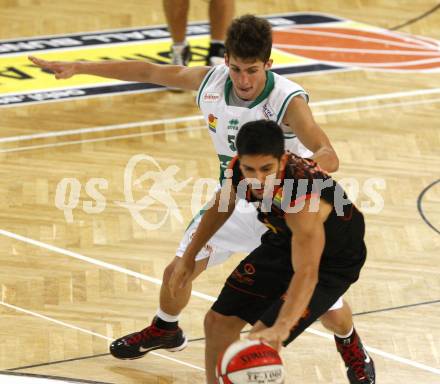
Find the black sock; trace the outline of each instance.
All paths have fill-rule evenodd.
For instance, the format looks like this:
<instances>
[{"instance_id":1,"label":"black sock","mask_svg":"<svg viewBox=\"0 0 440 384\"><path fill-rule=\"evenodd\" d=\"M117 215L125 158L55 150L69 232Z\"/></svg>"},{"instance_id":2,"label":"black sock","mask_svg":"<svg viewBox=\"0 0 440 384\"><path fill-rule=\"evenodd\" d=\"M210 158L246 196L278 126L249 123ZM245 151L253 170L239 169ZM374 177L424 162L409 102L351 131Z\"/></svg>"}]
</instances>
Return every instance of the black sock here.
<instances>
[{"instance_id":1,"label":"black sock","mask_svg":"<svg viewBox=\"0 0 440 384\"><path fill-rule=\"evenodd\" d=\"M178 322L168 322L158 317L155 317L154 324L156 327L161 329L168 330L176 330L178 327Z\"/></svg>"}]
</instances>

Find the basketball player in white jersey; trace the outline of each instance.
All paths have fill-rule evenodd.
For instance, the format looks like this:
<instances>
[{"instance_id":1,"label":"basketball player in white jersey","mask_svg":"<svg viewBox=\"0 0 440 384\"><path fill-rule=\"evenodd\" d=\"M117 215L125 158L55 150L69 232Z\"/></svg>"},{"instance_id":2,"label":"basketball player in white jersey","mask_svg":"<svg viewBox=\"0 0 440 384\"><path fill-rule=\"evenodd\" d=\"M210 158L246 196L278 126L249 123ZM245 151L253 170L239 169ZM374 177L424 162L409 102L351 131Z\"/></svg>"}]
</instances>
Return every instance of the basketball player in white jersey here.
<instances>
[{"instance_id":1,"label":"basketball player in white jersey","mask_svg":"<svg viewBox=\"0 0 440 384\"><path fill-rule=\"evenodd\" d=\"M173 65L161 65L139 61L63 62L42 60L34 57L29 57L33 63L54 73L57 79L65 79L77 74L86 74L123 80L158 84L164 86L198 91L197 102L203 114L220 160L221 172L232 157L236 155L235 136L242 125L250 120L266 119L275 121L281 125L285 135L286 149L302 157L312 157L326 172L335 172L338 167L338 158L326 135L314 120L307 103L308 97L302 87L270 71L272 64L270 57L272 44L272 33L270 24L264 19L250 15L246 15L234 20L228 30L226 41L225 65L211 67L189 67ZM208 267L221 263L234 252L250 252L260 244L260 237L267 230L257 219L256 211L250 206L245 206L247 213L242 213L243 209L238 209L195 258L194 265L189 266L182 262L182 256L199 223L202 213L195 218L186 230L175 257L164 271L160 295L160 306L151 325L144 329L115 340L109 348L113 356L122 359L140 358L151 350L163 348L172 351L177 351L186 347L187 339L178 325L178 317L189 301L193 280ZM320 318L323 325L339 337L350 338L353 331L351 311L348 305L340 298L331 309ZM180 275L190 273L189 283L172 296L169 285L170 277L174 274Z\"/></svg>"}]
</instances>

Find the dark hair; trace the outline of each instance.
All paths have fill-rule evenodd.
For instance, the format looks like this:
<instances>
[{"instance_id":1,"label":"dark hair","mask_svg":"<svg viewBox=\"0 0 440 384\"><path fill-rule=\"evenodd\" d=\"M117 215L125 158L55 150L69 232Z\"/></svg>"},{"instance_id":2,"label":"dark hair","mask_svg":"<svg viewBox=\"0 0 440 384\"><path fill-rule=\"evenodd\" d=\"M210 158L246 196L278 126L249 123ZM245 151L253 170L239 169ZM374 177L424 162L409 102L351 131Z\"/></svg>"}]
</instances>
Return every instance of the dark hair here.
<instances>
[{"instance_id":1,"label":"dark hair","mask_svg":"<svg viewBox=\"0 0 440 384\"><path fill-rule=\"evenodd\" d=\"M245 60L258 59L265 63L269 60L271 54L272 42L272 29L270 23L265 19L248 14L235 19L232 22L228 29L225 43L226 53L229 57L233 56L240 59Z\"/></svg>"},{"instance_id":2,"label":"dark hair","mask_svg":"<svg viewBox=\"0 0 440 384\"><path fill-rule=\"evenodd\" d=\"M276 122L269 120L258 120L246 123L241 127L236 137L236 143L237 153L239 156L248 155L271 155L276 158L280 159L284 153L284 135L282 130Z\"/></svg>"}]
</instances>

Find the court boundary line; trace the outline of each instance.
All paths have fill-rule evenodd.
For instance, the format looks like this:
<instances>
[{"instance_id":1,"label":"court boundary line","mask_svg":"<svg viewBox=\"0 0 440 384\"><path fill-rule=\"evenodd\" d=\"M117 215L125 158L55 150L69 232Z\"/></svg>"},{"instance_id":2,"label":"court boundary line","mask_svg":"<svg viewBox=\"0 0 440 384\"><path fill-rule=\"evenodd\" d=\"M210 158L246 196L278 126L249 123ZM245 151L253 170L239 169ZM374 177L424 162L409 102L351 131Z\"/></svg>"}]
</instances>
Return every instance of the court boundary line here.
<instances>
[{"instance_id":1,"label":"court boundary line","mask_svg":"<svg viewBox=\"0 0 440 384\"><path fill-rule=\"evenodd\" d=\"M50 362L18 367L7 369L7 371L17 371L23 369L27 369L58 364L67 363L73 361L91 359L100 357L109 356L111 353L105 353L101 354L98 354L69 359L61 360ZM354 317L391 311L410 308L420 306L440 303L440 300L432 300L428 301L410 304L392 307L383 308L374 310L355 313L352 313ZM194 338L188 339L188 343L191 343L205 340L205 337ZM244 330L239 333L242 334L246 334L250 332L250 330ZM317 322L318 320L314 321Z\"/></svg>"},{"instance_id":2,"label":"court boundary line","mask_svg":"<svg viewBox=\"0 0 440 384\"><path fill-rule=\"evenodd\" d=\"M14 233L1 229L0 230L0 235L7 237L57 253L91 263L91 264L103 266L103 267L125 273L132 276L136 276L142 280L151 282L157 285L161 285L161 280L147 275L132 271L122 267L108 263L71 251L36 240ZM439 375L440 375L440 369L434 368L424 364L405 358L383 351L373 347L365 346L366 349L370 352L385 358L426 371ZM333 340L333 336L328 333L316 330L309 327L306 332L322 337ZM199 292L193 290L191 293L192 296L196 296L203 299L211 302L216 300L215 297ZM32 315L32 311L17 307L21 311ZM11 304L6 303L2 300L0 304L11 307ZM43 315L37 316L39 317L43 316L49 319L52 319ZM53 319L56 323L61 321ZM188 364L175 360L185 365ZM106 338L107 336L100 335ZM164 357L170 359L172 358Z\"/></svg>"},{"instance_id":3,"label":"court boundary line","mask_svg":"<svg viewBox=\"0 0 440 384\"><path fill-rule=\"evenodd\" d=\"M11 368L6 369L3 371L8 372L14 372L25 369L37 368L43 366L54 365L63 363L67 363L75 361L85 360L89 359L103 357L112 355L108 352L100 354L92 355L91 355L68 359L36 364ZM188 342L190 341L189 339ZM2 372L1 370L0 373Z\"/></svg>"},{"instance_id":4,"label":"court boundary line","mask_svg":"<svg viewBox=\"0 0 440 384\"><path fill-rule=\"evenodd\" d=\"M102 132L106 132L116 130L126 130L163 124L183 123L202 120L204 115L191 115L175 118L147 120L133 122L75 129L14 136L0 138L0 144L9 143L74 135ZM363 96L310 103L310 107L317 107L356 103L366 101L371 101L384 100L402 97L421 96L425 95L440 94L440 88L434 88L374 95ZM354 108L338 109L331 111L322 111L313 113L316 116L329 115L367 110L381 109L409 105L414 105L434 103L440 99L423 99L410 101L368 106L363 106ZM131 135L110 136L104 138L80 140L49 144L48 143L47 147L81 143L101 141L136 137L139 136L178 132L185 131L185 128L178 128L174 129L166 129L159 131L138 133ZM4 149L0 149L0 153L14 152L22 150L45 148L46 146L37 145L27 147ZM185 127L189 130L195 130L195 127ZM197 129L206 127L202 126Z\"/></svg>"},{"instance_id":5,"label":"court boundary line","mask_svg":"<svg viewBox=\"0 0 440 384\"><path fill-rule=\"evenodd\" d=\"M285 44L278 43L274 44L275 49L276 48L300 49L301 50L333 52L364 53L371 54L376 54L394 56L398 55L407 56L434 56L439 59L439 53L438 49L436 50L417 51L391 50L371 49L349 48L344 48L328 46L319 46L291 44ZM387 63L370 63L366 64L364 63L365 66L372 65L383 65ZM402 62L396 62L392 65L396 65L396 63L403 64ZM358 65L356 62L354 65Z\"/></svg>"},{"instance_id":6,"label":"court boundary line","mask_svg":"<svg viewBox=\"0 0 440 384\"><path fill-rule=\"evenodd\" d=\"M10 309L30 315L71 329L92 335L93 336L109 341L113 341L114 339L104 335L79 327L75 325L64 322L48 316L43 315L37 312L31 311L17 306L6 302L1 298L0 304ZM202 371L206 371L204 369L195 365L185 362L181 360L172 358L153 351L148 353L176 363L192 368Z\"/></svg>"},{"instance_id":7,"label":"court boundary line","mask_svg":"<svg viewBox=\"0 0 440 384\"><path fill-rule=\"evenodd\" d=\"M437 4L432 8L417 16L411 19L410 19L403 23L393 27L389 28L389 30L394 31L396 31L406 26L411 25L421 20L422 20L431 14L437 11L438 8L440 8L440 4Z\"/></svg>"},{"instance_id":8,"label":"court boundary line","mask_svg":"<svg viewBox=\"0 0 440 384\"><path fill-rule=\"evenodd\" d=\"M422 202L423 204L423 198L428 191L434 186L438 183L440 183L440 179L434 181L424 188L417 198L417 206L418 212L424 222L432 229L438 234L440 235L440 230L435 227L426 216L424 212Z\"/></svg>"},{"instance_id":9,"label":"court boundary line","mask_svg":"<svg viewBox=\"0 0 440 384\"><path fill-rule=\"evenodd\" d=\"M426 305L436 304L440 303L440 299L436 299L438 300L433 300L416 303L411 304L407 304L393 307L390 307L373 310L360 312L356 313L353 313L353 316L361 316L371 314L381 313L391 311L416 307Z\"/></svg>"},{"instance_id":10,"label":"court boundary line","mask_svg":"<svg viewBox=\"0 0 440 384\"><path fill-rule=\"evenodd\" d=\"M53 143L37 145L12 148L0 149L0 153L7 153L20 152L39 149L60 147L70 145L92 143L126 139L131 138L147 136L152 136L169 133L181 133L206 129L205 125L202 126L186 127L171 129L166 129L159 131L153 131L104 137L105 138L86 139ZM314 116L325 116L355 112L382 109L412 105L419 105L440 102L440 98L434 98L436 99L418 100L411 101L368 106L342 109L338 109L331 111L314 112Z\"/></svg>"},{"instance_id":11,"label":"court boundary line","mask_svg":"<svg viewBox=\"0 0 440 384\"><path fill-rule=\"evenodd\" d=\"M73 384L113 384L109 382L98 381L79 379L70 377L66 377L50 375L34 374L32 373L14 372L6 370L0 370L0 377L3 376L25 377L29 378L55 380L59 380L66 381Z\"/></svg>"}]
</instances>

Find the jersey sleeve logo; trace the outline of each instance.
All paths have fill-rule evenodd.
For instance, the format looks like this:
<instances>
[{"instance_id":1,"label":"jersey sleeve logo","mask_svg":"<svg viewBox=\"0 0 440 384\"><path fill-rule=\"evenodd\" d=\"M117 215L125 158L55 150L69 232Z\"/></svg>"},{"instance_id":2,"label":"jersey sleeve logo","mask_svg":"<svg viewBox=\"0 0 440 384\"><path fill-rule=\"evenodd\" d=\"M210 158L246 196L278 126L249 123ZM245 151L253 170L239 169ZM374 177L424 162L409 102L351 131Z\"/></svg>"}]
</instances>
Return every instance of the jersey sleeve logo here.
<instances>
[{"instance_id":1,"label":"jersey sleeve logo","mask_svg":"<svg viewBox=\"0 0 440 384\"><path fill-rule=\"evenodd\" d=\"M218 118L212 114L209 114L208 119L208 124L209 130L213 132L214 133L216 133L216 129L217 123Z\"/></svg>"}]
</instances>

